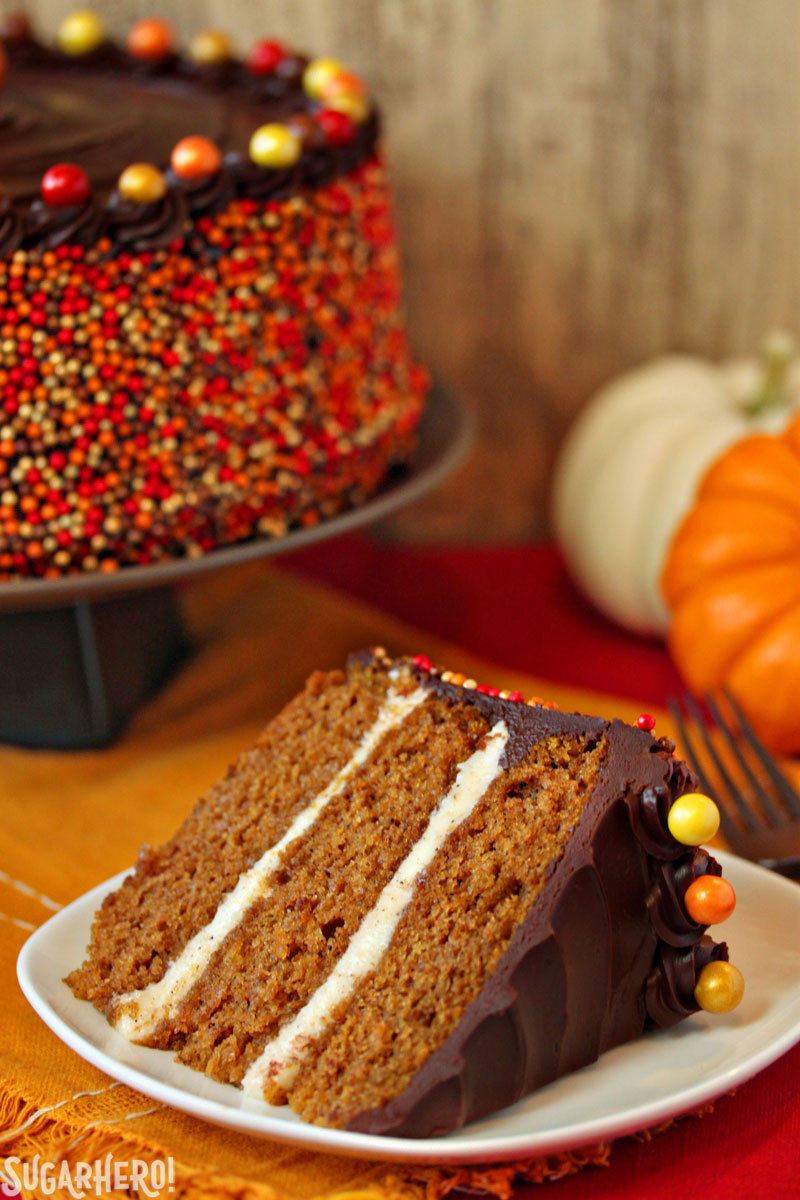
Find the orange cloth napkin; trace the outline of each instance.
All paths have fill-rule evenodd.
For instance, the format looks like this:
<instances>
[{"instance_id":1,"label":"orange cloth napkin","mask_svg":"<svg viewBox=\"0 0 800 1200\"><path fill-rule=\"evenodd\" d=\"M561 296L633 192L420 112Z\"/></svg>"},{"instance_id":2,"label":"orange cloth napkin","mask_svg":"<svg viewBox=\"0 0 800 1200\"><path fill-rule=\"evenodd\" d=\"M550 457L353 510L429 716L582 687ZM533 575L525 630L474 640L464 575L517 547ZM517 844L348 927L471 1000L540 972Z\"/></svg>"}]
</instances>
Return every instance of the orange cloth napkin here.
<instances>
[{"instance_id":1,"label":"orange cloth napkin","mask_svg":"<svg viewBox=\"0 0 800 1200\"><path fill-rule=\"evenodd\" d=\"M508 1196L515 1177L540 1181L608 1160L608 1145L513 1166L440 1170L388 1165L309 1152L214 1127L155 1102L108 1078L64 1046L31 1011L16 984L15 960L27 935L60 907L132 863L142 842L159 843L175 829L198 795L209 786L316 667L340 665L349 651L381 643L392 653L422 653L489 684L549 696L562 707L636 719L637 707L624 701L553 687L486 664L340 595L300 581L279 570L253 567L208 578L183 593L184 614L196 651L169 685L137 716L123 737L110 749L88 752L29 751L0 746L0 985L3 991L0 1030L0 1168L6 1157L89 1163L111 1154L118 1161L172 1159L174 1197L305 1200L335 1195L340 1200L434 1199L460 1184ZM668 732L667 718L658 713L659 731Z\"/></svg>"}]
</instances>

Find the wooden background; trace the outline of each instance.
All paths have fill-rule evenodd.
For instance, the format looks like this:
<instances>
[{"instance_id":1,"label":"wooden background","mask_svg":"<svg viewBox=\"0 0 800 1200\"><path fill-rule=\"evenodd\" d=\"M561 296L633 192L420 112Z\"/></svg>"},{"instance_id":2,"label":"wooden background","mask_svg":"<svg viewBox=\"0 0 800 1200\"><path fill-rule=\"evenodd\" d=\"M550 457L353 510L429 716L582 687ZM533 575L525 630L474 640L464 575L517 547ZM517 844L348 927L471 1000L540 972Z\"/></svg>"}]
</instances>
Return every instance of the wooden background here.
<instances>
[{"instance_id":1,"label":"wooden background","mask_svg":"<svg viewBox=\"0 0 800 1200\"><path fill-rule=\"evenodd\" d=\"M305 49L341 55L369 79L385 110L406 269L409 318L419 352L445 381L476 396L481 438L473 461L439 493L409 510L383 532L415 538L520 539L541 535L547 528L547 493L553 457L570 418L597 385L623 368L668 348L692 349L712 356L751 348L773 324L796 329L800 282L800 6L793 0L406 0L118 0L95 4L121 34L134 17L157 12L172 18L183 36L210 24L235 32L242 50L256 37L274 33ZM28 7L44 29L51 31L76 0L32 0Z\"/></svg>"}]
</instances>

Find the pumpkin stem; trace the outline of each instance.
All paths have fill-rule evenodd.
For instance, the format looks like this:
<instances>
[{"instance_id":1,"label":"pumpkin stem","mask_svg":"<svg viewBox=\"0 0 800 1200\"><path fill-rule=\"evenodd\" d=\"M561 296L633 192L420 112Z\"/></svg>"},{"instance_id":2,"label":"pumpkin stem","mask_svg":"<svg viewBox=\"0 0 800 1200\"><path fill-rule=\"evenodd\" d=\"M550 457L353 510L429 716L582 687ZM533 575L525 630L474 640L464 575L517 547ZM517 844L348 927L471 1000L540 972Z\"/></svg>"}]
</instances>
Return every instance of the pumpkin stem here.
<instances>
[{"instance_id":1,"label":"pumpkin stem","mask_svg":"<svg viewBox=\"0 0 800 1200\"><path fill-rule=\"evenodd\" d=\"M754 416L772 407L784 404L786 400L785 386L789 367L796 355L796 343L792 335L785 331L772 331L765 340L762 349L762 359L763 373L760 387L745 406L745 415Z\"/></svg>"}]
</instances>

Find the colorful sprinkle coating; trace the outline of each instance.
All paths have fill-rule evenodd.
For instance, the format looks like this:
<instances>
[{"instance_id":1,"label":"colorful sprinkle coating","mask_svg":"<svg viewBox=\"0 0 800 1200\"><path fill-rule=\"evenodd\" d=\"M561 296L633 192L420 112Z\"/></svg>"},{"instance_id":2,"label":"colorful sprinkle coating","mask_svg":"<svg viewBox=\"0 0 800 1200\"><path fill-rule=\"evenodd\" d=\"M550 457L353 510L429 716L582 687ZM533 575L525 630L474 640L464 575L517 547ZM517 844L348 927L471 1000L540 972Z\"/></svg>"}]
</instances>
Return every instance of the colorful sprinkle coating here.
<instances>
[{"instance_id":1,"label":"colorful sprinkle coating","mask_svg":"<svg viewBox=\"0 0 800 1200\"><path fill-rule=\"evenodd\" d=\"M526 702L522 693L518 690L506 691L488 685L478 684L475 680L460 673L441 668L434 664L431 659L424 655L419 654L411 656L410 661L417 669L438 677L444 682L491 697L554 710L558 707L553 701L548 701L538 697L532 697Z\"/></svg>"},{"instance_id":2,"label":"colorful sprinkle coating","mask_svg":"<svg viewBox=\"0 0 800 1200\"><path fill-rule=\"evenodd\" d=\"M398 262L383 168L374 160L328 186L273 200L236 199L217 215L197 218L168 248L140 253L114 252L104 239L93 247L18 250L0 264L0 578L114 570L125 564L147 564L179 555L193 556L254 535L280 536L291 528L311 526L375 492L390 465L411 453L428 379L411 360L399 308Z\"/></svg>"}]
</instances>

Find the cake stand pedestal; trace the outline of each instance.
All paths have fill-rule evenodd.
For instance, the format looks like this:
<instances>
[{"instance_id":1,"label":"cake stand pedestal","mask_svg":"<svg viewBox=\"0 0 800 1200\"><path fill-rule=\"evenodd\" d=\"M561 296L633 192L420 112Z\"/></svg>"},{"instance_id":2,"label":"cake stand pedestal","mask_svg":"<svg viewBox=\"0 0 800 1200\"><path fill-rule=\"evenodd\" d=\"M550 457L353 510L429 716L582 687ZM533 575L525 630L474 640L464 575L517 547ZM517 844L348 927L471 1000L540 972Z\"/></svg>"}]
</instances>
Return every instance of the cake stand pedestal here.
<instances>
[{"instance_id":1,"label":"cake stand pedestal","mask_svg":"<svg viewBox=\"0 0 800 1200\"><path fill-rule=\"evenodd\" d=\"M24 580L0 585L0 742L43 748L83 749L107 746L146 699L161 686L191 649L181 623L176 588L200 575L302 547L376 521L436 487L463 459L473 439L472 423L464 406L448 393L435 386L420 429L419 447L411 466L389 481L372 501L311 528L276 539L257 539L217 550L197 559L176 559L163 564L124 568L112 575L71 576L52 580Z\"/></svg>"},{"instance_id":2,"label":"cake stand pedestal","mask_svg":"<svg viewBox=\"0 0 800 1200\"><path fill-rule=\"evenodd\" d=\"M0 740L26 746L75 749L107 746L142 702L156 690L175 669L188 649L173 588L155 588L98 602L81 601L55 608L4 613L0 619L0 662L3 676L0 691Z\"/></svg>"}]
</instances>

